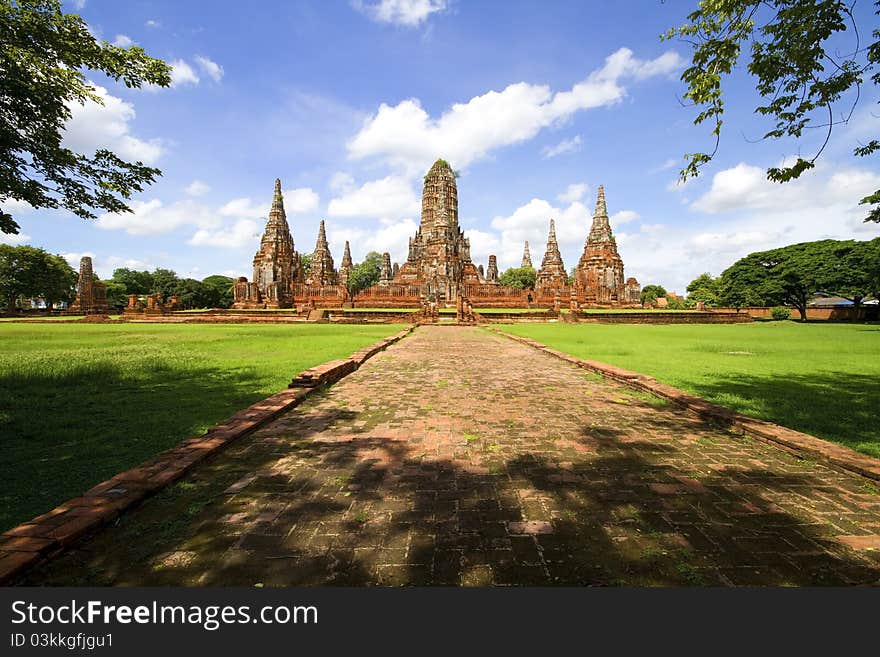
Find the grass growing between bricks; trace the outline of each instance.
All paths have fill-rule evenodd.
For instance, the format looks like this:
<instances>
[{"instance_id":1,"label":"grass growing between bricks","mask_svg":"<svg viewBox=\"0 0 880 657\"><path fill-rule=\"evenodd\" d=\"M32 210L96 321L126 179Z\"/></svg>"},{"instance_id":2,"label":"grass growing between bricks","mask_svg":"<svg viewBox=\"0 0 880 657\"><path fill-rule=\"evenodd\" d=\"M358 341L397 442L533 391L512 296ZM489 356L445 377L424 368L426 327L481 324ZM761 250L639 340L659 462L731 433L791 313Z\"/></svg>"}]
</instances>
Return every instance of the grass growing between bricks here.
<instances>
[{"instance_id":1,"label":"grass growing between bricks","mask_svg":"<svg viewBox=\"0 0 880 657\"><path fill-rule=\"evenodd\" d=\"M189 437L197 436L239 410L286 387L296 373L327 361L342 358L400 330L396 325L106 325L8 324L0 326L0 509L0 531L46 511L120 471L133 466Z\"/></svg>"},{"instance_id":2,"label":"grass growing between bricks","mask_svg":"<svg viewBox=\"0 0 880 657\"><path fill-rule=\"evenodd\" d=\"M504 331L533 339L579 358L600 361L645 374L731 409L838 443L880 458L880 427L876 421L880 400L880 325L799 323L789 321L731 325L600 325L526 324L498 326Z\"/></svg>"}]
</instances>

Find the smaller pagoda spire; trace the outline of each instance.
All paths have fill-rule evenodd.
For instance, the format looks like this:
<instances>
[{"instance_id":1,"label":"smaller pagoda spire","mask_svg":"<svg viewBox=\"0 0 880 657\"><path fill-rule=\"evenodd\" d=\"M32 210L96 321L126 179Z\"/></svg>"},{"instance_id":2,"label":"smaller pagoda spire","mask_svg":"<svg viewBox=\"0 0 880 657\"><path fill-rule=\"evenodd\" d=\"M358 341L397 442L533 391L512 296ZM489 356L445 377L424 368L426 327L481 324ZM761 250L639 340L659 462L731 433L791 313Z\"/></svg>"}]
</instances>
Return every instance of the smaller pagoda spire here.
<instances>
[{"instance_id":1,"label":"smaller pagoda spire","mask_svg":"<svg viewBox=\"0 0 880 657\"><path fill-rule=\"evenodd\" d=\"M550 218L550 224L547 244L545 253L542 262L542 270L549 266L560 265L562 262L561 256L558 245L555 230L555 221Z\"/></svg>"},{"instance_id":2,"label":"smaller pagoda spire","mask_svg":"<svg viewBox=\"0 0 880 657\"><path fill-rule=\"evenodd\" d=\"M283 197L281 187L281 183L280 178L276 178L274 185L274 191L272 204L271 211L279 211L284 212Z\"/></svg>"},{"instance_id":3,"label":"smaller pagoda spire","mask_svg":"<svg viewBox=\"0 0 880 657\"><path fill-rule=\"evenodd\" d=\"M523 256L522 258L521 267L533 267L533 266L530 254L528 241L525 241L524 248Z\"/></svg>"},{"instance_id":4,"label":"smaller pagoda spire","mask_svg":"<svg viewBox=\"0 0 880 657\"><path fill-rule=\"evenodd\" d=\"M604 186L600 184L598 188L597 199L596 206L594 214L595 217L608 217L605 197Z\"/></svg>"},{"instance_id":5,"label":"smaller pagoda spire","mask_svg":"<svg viewBox=\"0 0 880 657\"><path fill-rule=\"evenodd\" d=\"M390 255L387 251L383 255L383 260L380 271L379 285L385 286L389 285L392 279L392 268Z\"/></svg>"},{"instance_id":6,"label":"smaller pagoda spire","mask_svg":"<svg viewBox=\"0 0 880 657\"><path fill-rule=\"evenodd\" d=\"M498 276L497 259L495 255L489 255L488 266L486 272L486 279L487 283L498 283Z\"/></svg>"},{"instance_id":7,"label":"smaller pagoda spire","mask_svg":"<svg viewBox=\"0 0 880 657\"><path fill-rule=\"evenodd\" d=\"M345 242L344 252L340 267L340 271L343 269L350 270L353 266L352 258L351 257L349 241L347 239Z\"/></svg>"}]
</instances>

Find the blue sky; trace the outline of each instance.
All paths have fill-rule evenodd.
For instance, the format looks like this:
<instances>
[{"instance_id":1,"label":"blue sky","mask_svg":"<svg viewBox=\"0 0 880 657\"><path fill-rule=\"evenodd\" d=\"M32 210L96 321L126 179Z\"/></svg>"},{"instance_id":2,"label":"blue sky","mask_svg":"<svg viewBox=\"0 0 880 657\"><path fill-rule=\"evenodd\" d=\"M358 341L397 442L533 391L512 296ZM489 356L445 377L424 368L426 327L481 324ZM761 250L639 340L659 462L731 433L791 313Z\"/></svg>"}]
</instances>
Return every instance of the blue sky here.
<instances>
[{"instance_id":1,"label":"blue sky","mask_svg":"<svg viewBox=\"0 0 880 657\"><path fill-rule=\"evenodd\" d=\"M764 180L764 169L800 152L810 154L819 134L801 143L756 141L769 125L751 113L758 102L746 74L731 79L726 127L719 155L699 179L682 186L674 184L685 153L712 148L708 128L692 126L695 110L682 106L680 74L690 53L685 43L659 41L658 34L684 21L695 0L628 0L621 2L544 2L441 0L288 1L271 3L80 0L65 7L82 15L99 37L122 44L134 43L174 65L174 85L167 89L129 90L100 76L91 76L106 98L104 106L77 107L65 139L76 149L112 148L122 156L159 166L165 174L134 201L135 213L83 221L63 212L12 207L23 233L4 240L41 246L77 262L80 255L92 254L98 274L108 278L115 267L168 267L185 276L249 275L276 177L282 178L288 216L297 250L313 250L319 221L324 218L337 266L348 238L356 262L369 250L388 251L401 262L418 219L422 175L436 158L445 157L459 172L460 219L478 264L497 253L500 268L518 265L526 238L537 262L543 252L549 219L554 217L566 268L575 266L588 231L598 185L603 183L626 274L679 291L703 270L716 274L748 251L827 237L869 239L880 234L880 226L862 223L857 200L880 186L880 172L874 161L851 157L852 148L877 134L876 94L867 88L849 125L840 127L815 172L782 187ZM868 0L856 6L864 25L873 25Z\"/></svg>"}]
</instances>

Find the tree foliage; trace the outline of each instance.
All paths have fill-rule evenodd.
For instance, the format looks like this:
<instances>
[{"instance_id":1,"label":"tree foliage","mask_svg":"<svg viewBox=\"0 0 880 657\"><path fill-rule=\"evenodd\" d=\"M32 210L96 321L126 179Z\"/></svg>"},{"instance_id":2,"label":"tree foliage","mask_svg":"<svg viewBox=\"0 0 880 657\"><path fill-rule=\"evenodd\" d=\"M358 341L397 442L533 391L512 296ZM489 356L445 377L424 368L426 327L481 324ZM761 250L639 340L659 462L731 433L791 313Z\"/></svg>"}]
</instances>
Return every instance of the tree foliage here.
<instances>
[{"instance_id":1,"label":"tree foliage","mask_svg":"<svg viewBox=\"0 0 880 657\"><path fill-rule=\"evenodd\" d=\"M375 251L371 251L366 254L364 261L353 265L348 278L348 291L351 296L355 295L359 292L373 285L377 284L380 278L383 259L383 255Z\"/></svg>"},{"instance_id":2,"label":"tree foliage","mask_svg":"<svg viewBox=\"0 0 880 657\"><path fill-rule=\"evenodd\" d=\"M720 279L714 278L708 273L703 273L688 284L686 291L688 292L687 299L692 302L701 302L710 307L718 307L719 295Z\"/></svg>"},{"instance_id":3,"label":"tree foliage","mask_svg":"<svg viewBox=\"0 0 880 657\"><path fill-rule=\"evenodd\" d=\"M182 279L172 270L157 268L152 272L120 268L114 271L111 279L105 282L108 286L108 301L113 308L127 305L127 298L129 294L143 295L159 293L166 302L170 296L179 296L181 309L208 308L230 308L233 302L233 279L227 276L217 275L208 276L201 281L191 278Z\"/></svg>"},{"instance_id":4,"label":"tree foliage","mask_svg":"<svg viewBox=\"0 0 880 657\"><path fill-rule=\"evenodd\" d=\"M867 242L826 240L797 244L751 254L739 260L721 274L720 299L722 304L735 307L788 305L796 308L804 321L808 302L813 295L820 292L850 299L856 306L873 293L875 271L870 266L880 258L880 237Z\"/></svg>"},{"instance_id":5,"label":"tree foliage","mask_svg":"<svg viewBox=\"0 0 880 657\"><path fill-rule=\"evenodd\" d=\"M103 101L82 71L97 71L132 88L145 84L170 85L170 67L160 60L151 58L138 46L123 48L97 41L81 17L62 13L60 0L0 0L0 232L15 233L20 229L10 213L3 211L2 204L9 200L25 202L36 208L64 208L82 218L94 218L97 209L112 212L130 212L126 202L162 173L139 162L127 163L105 148L91 154L77 153L62 145L63 133L73 105Z\"/></svg>"},{"instance_id":6,"label":"tree foliage","mask_svg":"<svg viewBox=\"0 0 880 657\"><path fill-rule=\"evenodd\" d=\"M518 289L534 289L537 273L534 268L526 266L527 267L511 268L507 269L500 275L499 280L500 284Z\"/></svg>"},{"instance_id":7,"label":"tree foliage","mask_svg":"<svg viewBox=\"0 0 880 657\"><path fill-rule=\"evenodd\" d=\"M0 302L11 312L15 310L18 303L24 299L42 299L50 310L55 303L73 301L78 273L60 256L51 254L42 249L29 246L18 246L0 245Z\"/></svg>"},{"instance_id":8,"label":"tree foliage","mask_svg":"<svg viewBox=\"0 0 880 657\"><path fill-rule=\"evenodd\" d=\"M658 297L666 297L667 291L662 285L650 284L642 287L640 294L640 300L643 305L646 302L654 303Z\"/></svg>"},{"instance_id":9,"label":"tree foliage","mask_svg":"<svg viewBox=\"0 0 880 657\"><path fill-rule=\"evenodd\" d=\"M669 30L663 38L679 37L694 47L691 64L681 76L687 87L684 97L700 109L693 123L710 122L715 142L712 152L685 154L687 164L681 172L682 181L698 175L701 167L712 160L719 148L725 108L724 82L737 66L745 46L750 45L747 70L756 80L756 90L762 99L755 112L771 119L772 128L764 134L763 139L792 138L800 142L811 128L823 130L823 141L810 156L796 158L793 163L767 169L768 179L778 182L790 181L813 167L829 141L835 126L847 122L855 108L861 87L868 75L875 85L880 84L880 73L875 72L880 61L880 30L859 30L852 9L854 4L838 0L700 0L697 9L689 15L687 24ZM879 190L860 201L873 206L865 221L880 221L880 194ZM874 139L854 147L855 156L866 156L880 150L880 141ZM835 114L837 107L844 101L843 114ZM875 0L875 14L880 14L880 0ZM872 40L866 44L860 41L869 34Z\"/></svg>"}]
</instances>

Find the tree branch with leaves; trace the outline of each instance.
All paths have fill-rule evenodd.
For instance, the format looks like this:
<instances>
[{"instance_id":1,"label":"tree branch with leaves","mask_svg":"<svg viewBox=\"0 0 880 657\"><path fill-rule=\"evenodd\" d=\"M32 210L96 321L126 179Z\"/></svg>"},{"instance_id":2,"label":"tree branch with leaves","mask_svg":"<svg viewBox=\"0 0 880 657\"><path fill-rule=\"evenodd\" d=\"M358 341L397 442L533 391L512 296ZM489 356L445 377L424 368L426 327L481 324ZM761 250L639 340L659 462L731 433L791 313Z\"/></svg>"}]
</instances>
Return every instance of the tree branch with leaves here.
<instances>
[{"instance_id":1,"label":"tree branch with leaves","mask_svg":"<svg viewBox=\"0 0 880 657\"><path fill-rule=\"evenodd\" d=\"M861 88L868 76L875 86L880 84L880 29L871 30L872 43L864 44L854 13L855 1L848 3L841 0L700 0L697 10L688 15L687 24L669 29L661 39L679 38L693 47L691 64L680 77L687 86L684 98L700 110L693 122L697 125L709 122L714 140L713 151L686 154L686 166L679 172L682 182L699 175L701 168L713 160L719 149L725 112L724 83L740 62L745 47L749 47L747 70L756 80L756 91L764 100L754 111L773 120L773 126L762 139L792 138L800 141L808 130L824 130L824 138L814 152L805 157L798 155L792 163L766 169L768 180L782 183L795 179L812 168L830 142L834 128L850 121L861 94ZM859 201L871 207L865 221L880 221L880 194L879 190ZM854 147L854 156L869 156L880 150L880 141L874 139ZM832 50L832 44L841 34L850 38L849 44L842 55ZM875 0L874 15L880 14L880 0Z\"/></svg>"},{"instance_id":2,"label":"tree branch with leaves","mask_svg":"<svg viewBox=\"0 0 880 657\"><path fill-rule=\"evenodd\" d=\"M60 0L0 0L0 232L17 234L19 226L9 212L3 210L3 203L11 200L24 202L35 208L63 208L82 218L96 218L95 211L131 212L127 204L133 193L143 191L161 172L140 162L128 163L107 149L101 149L92 154L77 153L63 146L63 134L75 104L102 103L101 97L86 78L85 71L98 71L130 88L138 88L145 85L170 86L170 65L149 56L139 47L122 48L96 40L81 16L62 13Z\"/></svg>"}]
</instances>

